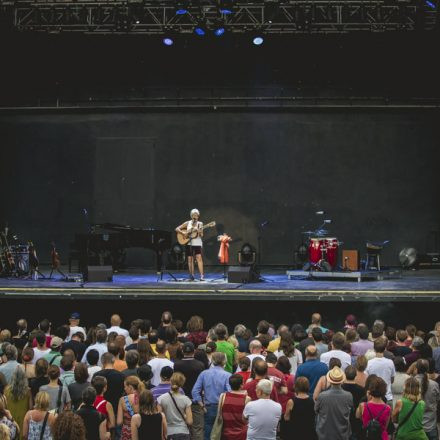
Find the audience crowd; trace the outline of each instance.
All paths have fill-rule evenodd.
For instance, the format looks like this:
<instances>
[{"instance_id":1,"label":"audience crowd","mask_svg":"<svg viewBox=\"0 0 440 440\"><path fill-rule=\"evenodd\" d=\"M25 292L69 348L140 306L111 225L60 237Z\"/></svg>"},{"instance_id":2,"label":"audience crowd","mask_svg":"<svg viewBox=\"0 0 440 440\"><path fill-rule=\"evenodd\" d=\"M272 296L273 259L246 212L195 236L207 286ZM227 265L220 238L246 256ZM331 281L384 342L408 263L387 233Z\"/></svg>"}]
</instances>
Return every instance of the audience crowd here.
<instances>
[{"instance_id":1,"label":"audience crowd","mask_svg":"<svg viewBox=\"0 0 440 440\"><path fill-rule=\"evenodd\" d=\"M166 311L155 329L149 319L136 319L125 328L119 315L113 315L108 326L102 323L87 329L82 326L79 313L72 313L65 325L53 329L49 320L44 318L33 331L25 319L18 319L16 330L0 329L0 440L277 440L392 440L438 440L440 413L440 323L427 333L411 325L395 329L378 320L373 323L358 323L355 316L348 315L341 329L328 329L318 313L312 314L311 323L275 326L264 320L259 322L255 333L243 324L237 324L231 333L222 322L207 330L201 317L193 316L185 325Z\"/></svg>"}]
</instances>

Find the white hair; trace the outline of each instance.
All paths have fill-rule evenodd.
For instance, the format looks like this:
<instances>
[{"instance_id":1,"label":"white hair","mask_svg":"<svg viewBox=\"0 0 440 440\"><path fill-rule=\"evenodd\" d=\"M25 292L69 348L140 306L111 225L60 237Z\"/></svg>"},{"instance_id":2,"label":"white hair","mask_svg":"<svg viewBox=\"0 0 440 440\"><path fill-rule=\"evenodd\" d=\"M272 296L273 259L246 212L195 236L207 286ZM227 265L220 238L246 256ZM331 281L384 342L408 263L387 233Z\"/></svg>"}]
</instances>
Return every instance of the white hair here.
<instances>
[{"instance_id":1,"label":"white hair","mask_svg":"<svg viewBox=\"0 0 440 440\"><path fill-rule=\"evenodd\" d=\"M267 379L263 379L259 381L256 388L266 395L270 395L272 391L272 388L273 386L271 381Z\"/></svg>"},{"instance_id":2,"label":"white hair","mask_svg":"<svg viewBox=\"0 0 440 440\"><path fill-rule=\"evenodd\" d=\"M198 209L192 209L190 213L191 218L193 214L196 214L200 216L200 213Z\"/></svg>"}]
</instances>

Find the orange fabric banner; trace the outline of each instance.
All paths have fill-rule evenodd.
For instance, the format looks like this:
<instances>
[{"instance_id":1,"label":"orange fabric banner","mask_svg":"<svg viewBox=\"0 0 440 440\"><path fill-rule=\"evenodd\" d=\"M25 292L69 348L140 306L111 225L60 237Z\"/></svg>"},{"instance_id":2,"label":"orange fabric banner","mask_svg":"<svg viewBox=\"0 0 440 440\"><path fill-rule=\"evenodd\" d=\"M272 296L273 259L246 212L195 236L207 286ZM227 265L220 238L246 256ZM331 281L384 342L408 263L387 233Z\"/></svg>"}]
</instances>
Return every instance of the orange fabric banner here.
<instances>
[{"instance_id":1,"label":"orange fabric banner","mask_svg":"<svg viewBox=\"0 0 440 440\"><path fill-rule=\"evenodd\" d=\"M220 247L218 255L219 261L222 264L228 264L229 262L229 242L232 241L232 238L226 234L225 234L218 236L218 241L220 241Z\"/></svg>"}]
</instances>

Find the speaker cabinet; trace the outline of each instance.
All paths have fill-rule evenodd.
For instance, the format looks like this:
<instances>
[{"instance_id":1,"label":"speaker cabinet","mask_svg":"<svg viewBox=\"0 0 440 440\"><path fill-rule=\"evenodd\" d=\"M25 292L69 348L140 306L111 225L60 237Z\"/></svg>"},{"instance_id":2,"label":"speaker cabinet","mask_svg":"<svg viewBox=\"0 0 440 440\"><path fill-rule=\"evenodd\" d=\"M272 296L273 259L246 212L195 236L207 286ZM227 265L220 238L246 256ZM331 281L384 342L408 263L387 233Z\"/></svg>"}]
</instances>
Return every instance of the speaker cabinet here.
<instances>
[{"instance_id":1,"label":"speaker cabinet","mask_svg":"<svg viewBox=\"0 0 440 440\"><path fill-rule=\"evenodd\" d=\"M360 259L359 252L356 250L345 250L345 248L342 252L342 266L343 270L355 271L359 271L360 263Z\"/></svg>"},{"instance_id":2,"label":"speaker cabinet","mask_svg":"<svg viewBox=\"0 0 440 440\"><path fill-rule=\"evenodd\" d=\"M87 266L87 273L85 277L84 277L86 281L91 282L113 282L113 270L112 266Z\"/></svg>"},{"instance_id":3,"label":"speaker cabinet","mask_svg":"<svg viewBox=\"0 0 440 440\"><path fill-rule=\"evenodd\" d=\"M228 282L231 283L241 283L241 284L259 282L259 274L255 267L249 266L230 266L228 272Z\"/></svg>"}]
</instances>

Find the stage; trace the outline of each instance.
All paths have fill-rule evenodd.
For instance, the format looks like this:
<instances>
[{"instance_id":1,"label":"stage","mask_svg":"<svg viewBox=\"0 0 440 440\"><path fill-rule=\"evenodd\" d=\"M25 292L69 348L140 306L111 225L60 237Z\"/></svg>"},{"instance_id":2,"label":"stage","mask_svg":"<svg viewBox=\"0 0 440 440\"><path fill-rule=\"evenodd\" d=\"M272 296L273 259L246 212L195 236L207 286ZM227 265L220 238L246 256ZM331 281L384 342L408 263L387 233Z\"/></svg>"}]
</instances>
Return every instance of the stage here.
<instances>
[{"instance_id":1,"label":"stage","mask_svg":"<svg viewBox=\"0 0 440 440\"><path fill-rule=\"evenodd\" d=\"M348 279L311 279L303 278L289 279L286 269L272 270L261 272L262 282L257 283L241 284L229 283L223 279L223 272L211 271L207 273L205 282L188 280L186 272L172 272L177 281L168 273L164 273L161 281L153 271L132 270L115 274L112 282L75 283L61 280L61 275L57 274L53 279L40 279L36 281L16 278L12 279L0 278L0 299L39 299L118 300L136 300L223 301L329 301L333 302L350 301L385 302L440 301L440 270L406 271L394 270L387 273L382 279L367 279L357 283L356 278ZM48 276L50 270L43 270L43 275Z\"/></svg>"}]
</instances>

